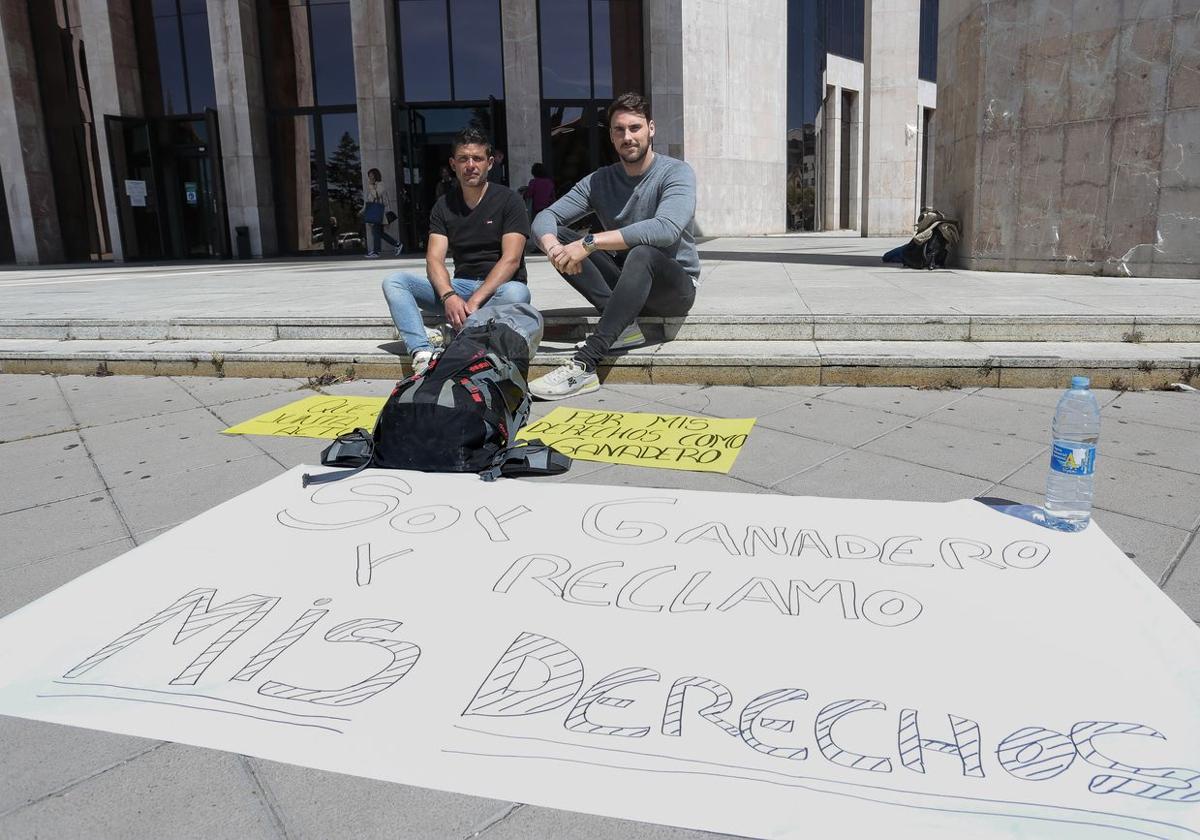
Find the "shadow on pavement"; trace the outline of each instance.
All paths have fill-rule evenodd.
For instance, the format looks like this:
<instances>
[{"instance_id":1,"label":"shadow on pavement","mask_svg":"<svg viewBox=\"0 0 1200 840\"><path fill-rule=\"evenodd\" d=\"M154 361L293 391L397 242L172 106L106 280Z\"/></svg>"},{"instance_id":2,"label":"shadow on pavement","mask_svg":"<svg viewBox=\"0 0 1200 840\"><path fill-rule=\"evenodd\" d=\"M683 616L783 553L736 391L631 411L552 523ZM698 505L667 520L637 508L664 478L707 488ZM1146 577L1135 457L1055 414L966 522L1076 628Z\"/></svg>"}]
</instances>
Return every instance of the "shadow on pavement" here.
<instances>
[{"instance_id":1,"label":"shadow on pavement","mask_svg":"<svg viewBox=\"0 0 1200 840\"><path fill-rule=\"evenodd\" d=\"M881 256L840 254L782 252L751 252L699 250L700 258L746 262L763 262L805 264L855 266L884 266Z\"/></svg>"}]
</instances>

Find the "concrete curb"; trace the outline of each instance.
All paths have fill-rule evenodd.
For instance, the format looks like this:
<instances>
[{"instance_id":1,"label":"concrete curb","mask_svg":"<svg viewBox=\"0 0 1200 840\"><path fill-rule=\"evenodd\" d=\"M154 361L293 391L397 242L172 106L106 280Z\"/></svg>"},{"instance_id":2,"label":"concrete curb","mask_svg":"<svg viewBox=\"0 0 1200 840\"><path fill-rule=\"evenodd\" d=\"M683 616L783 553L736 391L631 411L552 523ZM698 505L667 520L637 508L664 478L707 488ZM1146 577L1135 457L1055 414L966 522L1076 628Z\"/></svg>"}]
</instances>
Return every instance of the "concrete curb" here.
<instances>
[{"instance_id":1,"label":"concrete curb","mask_svg":"<svg viewBox=\"0 0 1200 840\"><path fill-rule=\"evenodd\" d=\"M940 386L1058 387L1072 374L1090 375L1097 387L1145 389L1200 379L1200 345L1164 343L1130 345L1126 343L1037 344L966 342L922 342L682 341L645 347L611 359L601 368L604 379L616 383L779 385L806 384ZM368 345L355 352L326 348L305 348L303 341L288 341L286 350L271 351L271 341L225 352L172 351L152 346L97 348L94 341L74 352L65 352L46 342L39 348L0 350L0 373L111 374L264 377L400 378L407 370L406 360ZM565 352L541 352L535 358L530 375L539 376L568 358Z\"/></svg>"}]
</instances>

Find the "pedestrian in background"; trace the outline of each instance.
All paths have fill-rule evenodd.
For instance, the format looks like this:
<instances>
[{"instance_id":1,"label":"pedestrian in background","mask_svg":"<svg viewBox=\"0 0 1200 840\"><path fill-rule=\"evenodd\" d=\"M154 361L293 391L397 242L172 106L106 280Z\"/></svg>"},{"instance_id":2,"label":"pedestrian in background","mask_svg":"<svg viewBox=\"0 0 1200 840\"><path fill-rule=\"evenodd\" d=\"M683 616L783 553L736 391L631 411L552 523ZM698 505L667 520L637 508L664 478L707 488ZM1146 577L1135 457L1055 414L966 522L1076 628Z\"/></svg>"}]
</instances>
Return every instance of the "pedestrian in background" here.
<instances>
[{"instance_id":1,"label":"pedestrian in background","mask_svg":"<svg viewBox=\"0 0 1200 840\"><path fill-rule=\"evenodd\" d=\"M555 185L553 180L547 176L544 165L540 162L533 164L531 170L532 178L522 190L525 197L530 203L530 212L534 216L550 206L555 201Z\"/></svg>"},{"instance_id":2,"label":"pedestrian in background","mask_svg":"<svg viewBox=\"0 0 1200 840\"><path fill-rule=\"evenodd\" d=\"M403 250L403 245L388 233L384 228L397 218L397 214L391 210L388 193L382 185L382 173L376 168L371 168L367 174L368 187L364 194L363 219L367 226L370 240L366 258L378 258L382 240L387 242L395 249L394 256L400 256Z\"/></svg>"}]
</instances>

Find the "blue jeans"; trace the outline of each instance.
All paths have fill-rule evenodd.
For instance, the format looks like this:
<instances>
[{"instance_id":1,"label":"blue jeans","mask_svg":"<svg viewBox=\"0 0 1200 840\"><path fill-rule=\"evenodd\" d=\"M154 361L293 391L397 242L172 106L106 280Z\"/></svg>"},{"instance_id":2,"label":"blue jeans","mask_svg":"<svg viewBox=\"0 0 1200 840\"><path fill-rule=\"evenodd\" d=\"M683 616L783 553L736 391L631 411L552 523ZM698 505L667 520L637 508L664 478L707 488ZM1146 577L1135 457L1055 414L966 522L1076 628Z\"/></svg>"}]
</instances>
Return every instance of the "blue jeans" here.
<instances>
[{"instance_id":1,"label":"blue jeans","mask_svg":"<svg viewBox=\"0 0 1200 840\"><path fill-rule=\"evenodd\" d=\"M424 329L422 313L435 316L444 316L444 305L438 301L434 288L426 276L404 271L398 271L387 276L382 283L383 292L396 327L410 354L432 348ZM531 298L527 284L517 281L509 281L500 285L490 298L485 302L484 307L512 303L529 303ZM482 285L483 281L456 277L451 282L453 288L465 301Z\"/></svg>"},{"instance_id":2,"label":"blue jeans","mask_svg":"<svg viewBox=\"0 0 1200 840\"><path fill-rule=\"evenodd\" d=\"M883 255L882 261L886 263L903 263L903 252L906 246L907 245L902 245L890 250Z\"/></svg>"},{"instance_id":3,"label":"blue jeans","mask_svg":"<svg viewBox=\"0 0 1200 840\"><path fill-rule=\"evenodd\" d=\"M399 247L400 243L385 230L383 224L367 223L371 238L371 244L370 253L379 253L381 247L382 241L386 241L394 248Z\"/></svg>"}]
</instances>

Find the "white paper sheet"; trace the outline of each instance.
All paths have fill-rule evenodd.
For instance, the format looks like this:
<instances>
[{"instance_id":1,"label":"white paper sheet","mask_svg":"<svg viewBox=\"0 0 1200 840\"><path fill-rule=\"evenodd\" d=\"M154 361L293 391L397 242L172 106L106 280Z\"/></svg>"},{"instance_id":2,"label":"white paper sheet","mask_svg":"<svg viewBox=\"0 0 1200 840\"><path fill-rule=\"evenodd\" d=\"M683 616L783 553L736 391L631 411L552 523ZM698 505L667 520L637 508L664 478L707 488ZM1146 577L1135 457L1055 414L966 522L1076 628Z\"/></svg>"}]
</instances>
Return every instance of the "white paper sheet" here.
<instances>
[{"instance_id":1,"label":"white paper sheet","mask_svg":"<svg viewBox=\"0 0 1200 840\"><path fill-rule=\"evenodd\" d=\"M970 502L926 504L548 484L378 471L302 490L299 468L180 526L0 621L0 713L224 749L339 772L592 813L761 837L1013 838L1199 837L1200 829L1200 631L1094 526L1080 534L1053 533Z\"/></svg>"}]
</instances>

